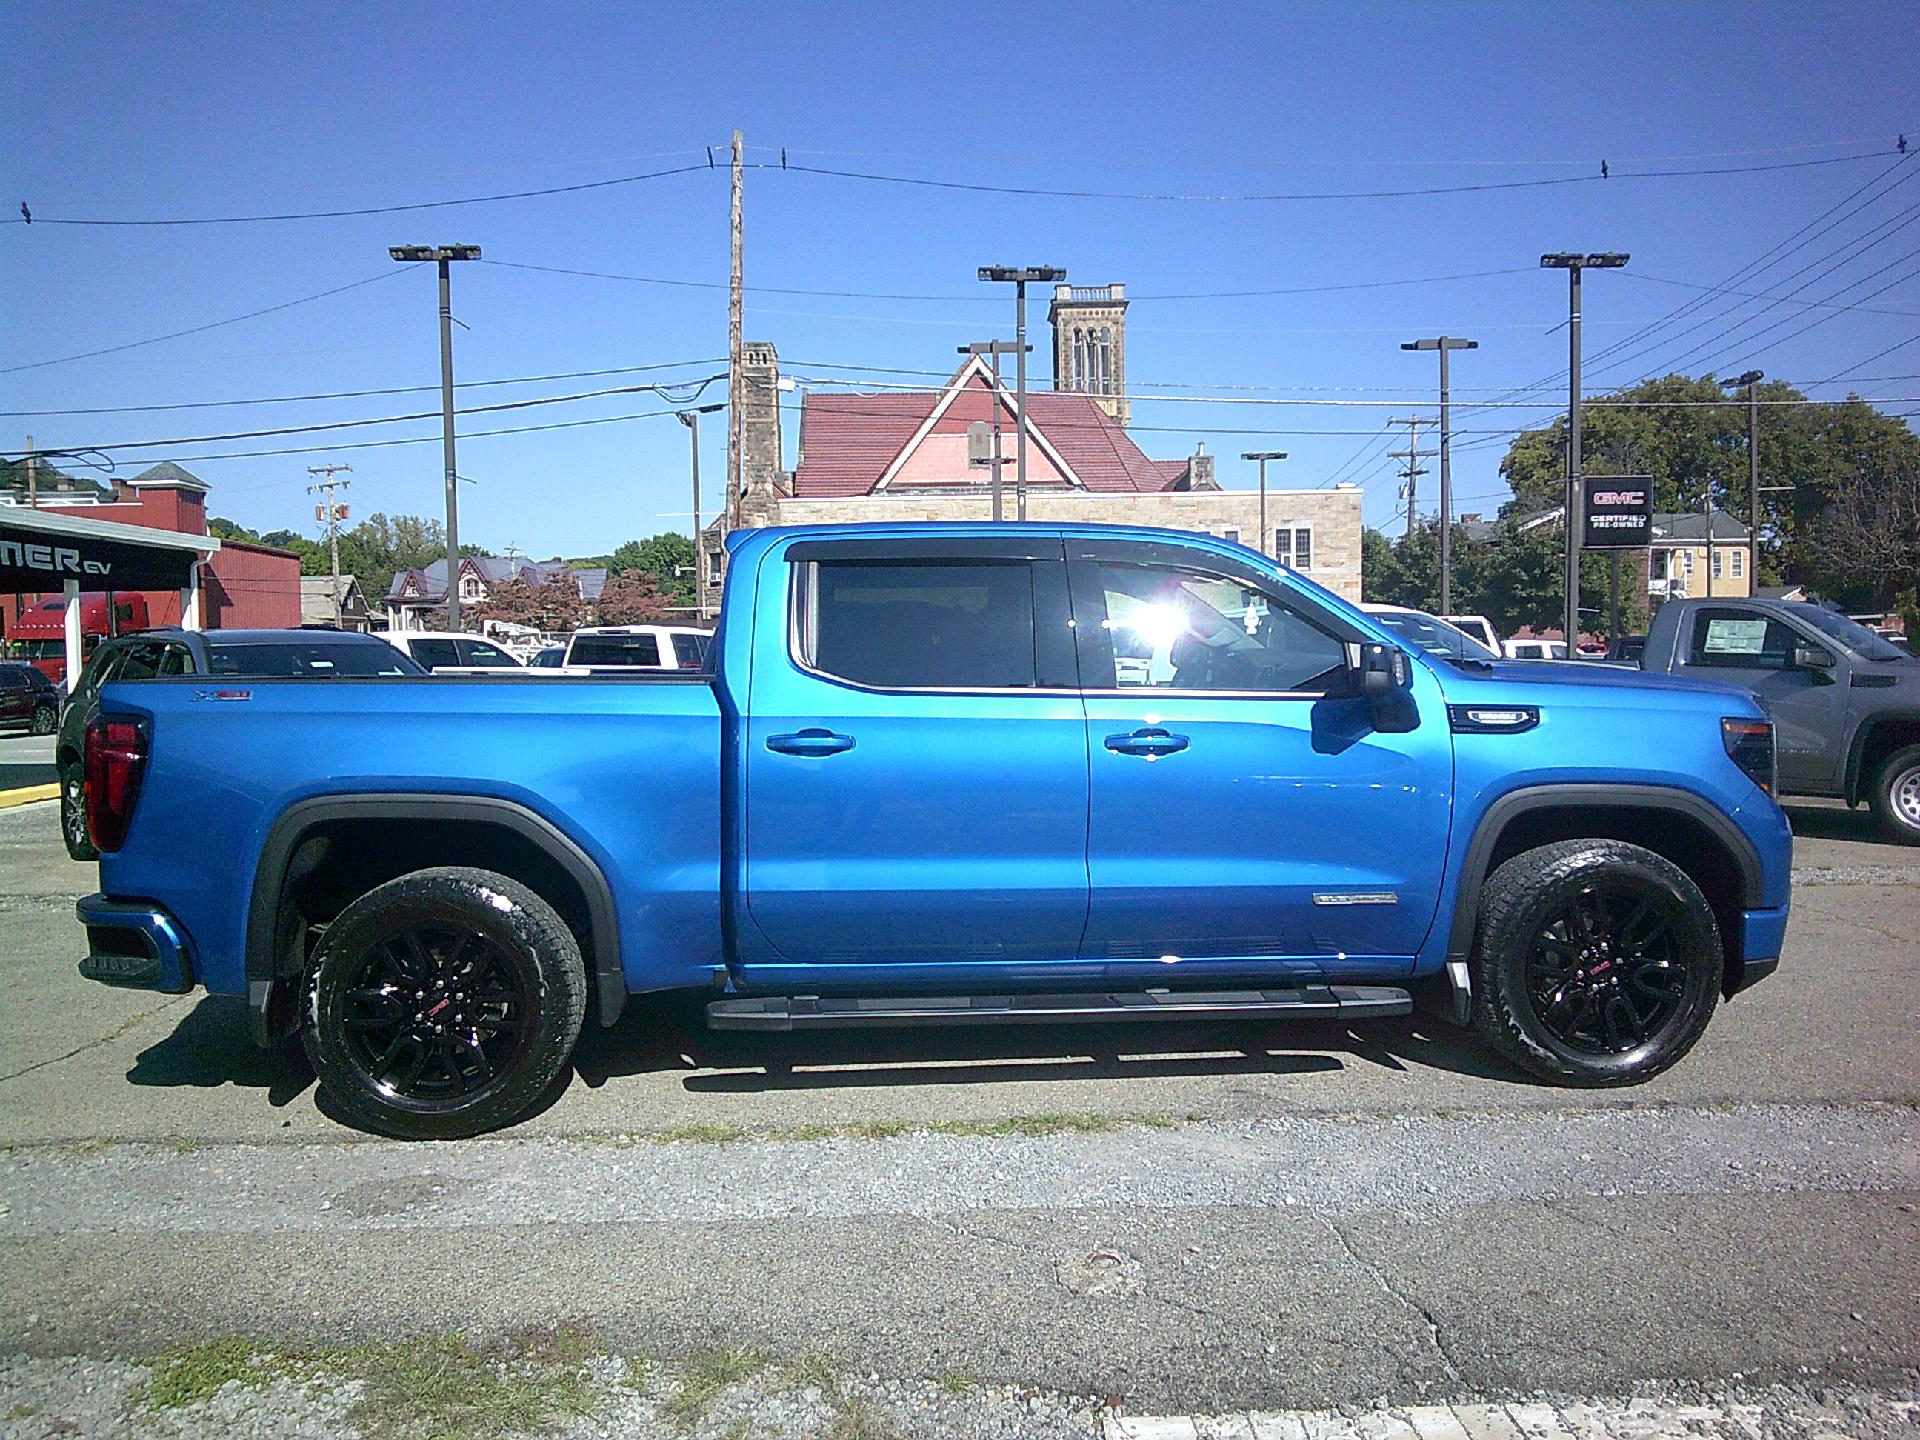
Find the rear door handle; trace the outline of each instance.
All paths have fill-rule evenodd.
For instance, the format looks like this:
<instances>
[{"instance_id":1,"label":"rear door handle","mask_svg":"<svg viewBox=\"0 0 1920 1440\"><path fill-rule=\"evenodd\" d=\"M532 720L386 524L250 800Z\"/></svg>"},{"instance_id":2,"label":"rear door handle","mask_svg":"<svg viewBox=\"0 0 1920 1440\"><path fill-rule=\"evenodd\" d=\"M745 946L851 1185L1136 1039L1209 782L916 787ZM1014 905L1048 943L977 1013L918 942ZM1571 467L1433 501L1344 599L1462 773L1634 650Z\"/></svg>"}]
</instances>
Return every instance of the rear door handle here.
<instances>
[{"instance_id":1,"label":"rear door handle","mask_svg":"<svg viewBox=\"0 0 1920 1440\"><path fill-rule=\"evenodd\" d=\"M769 736L765 743L770 751L786 754L821 757L839 753L852 749L856 741L851 736L838 734L822 728L809 728L793 733Z\"/></svg>"},{"instance_id":2,"label":"rear door handle","mask_svg":"<svg viewBox=\"0 0 1920 1440\"><path fill-rule=\"evenodd\" d=\"M1174 754L1189 747L1190 741L1188 736L1170 732L1157 727L1148 727L1128 733L1110 735L1104 740L1105 748L1116 753L1152 757Z\"/></svg>"}]
</instances>

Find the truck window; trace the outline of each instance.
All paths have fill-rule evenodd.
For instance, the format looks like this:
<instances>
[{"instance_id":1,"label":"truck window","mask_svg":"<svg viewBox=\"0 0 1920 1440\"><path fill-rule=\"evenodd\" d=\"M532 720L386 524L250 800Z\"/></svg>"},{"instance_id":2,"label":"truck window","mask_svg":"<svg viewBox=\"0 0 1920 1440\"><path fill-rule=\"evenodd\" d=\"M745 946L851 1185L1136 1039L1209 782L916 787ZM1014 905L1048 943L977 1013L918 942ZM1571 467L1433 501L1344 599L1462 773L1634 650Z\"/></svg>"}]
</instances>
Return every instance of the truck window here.
<instances>
[{"instance_id":1,"label":"truck window","mask_svg":"<svg viewBox=\"0 0 1920 1440\"><path fill-rule=\"evenodd\" d=\"M153 643L139 643L126 647L122 663L115 676L116 681L135 681L154 678L158 671L164 646Z\"/></svg>"},{"instance_id":2,"label":"truck window","mask_svg":"<svg viewBox=\"0 0 1920 1440\"><path fill-rule=\"evenodd\" d=\"M805 566L801 663L832 677L875 687L923 689L995 689L1036 687L1034 584L1030 562L982 560L954 564L825 559Z\"/></svg>"},{"instance_id":3,"label":"truck window","mask_svg":"<svg viewBox=\"0 0 1920 1440\"><path fill-rule=\"evenodd\" d=\"M579 666L623 666L658 668L662 664L658 639L652 633L626 634L575 635L567 660L569 664Z\"/></svg>"},{"instance_id":4,"label":"truck window","mask_svg":"<svg viewBox=\"0 0 1920 1440\"><path fill-rule=\"evenodd\" d=\"M505 651L491 642L483 640L467 640L458 642L463 655L462 664L472 667L519 668L519 662Z\"/></svg>"},{"instance_id":5,"label":"truck window","mask_svg":"<svg viewBox=\"0 0 1920 1440\"><path fill-rule=\"evenodd\" d=\"M412 656L418 663L430 670L440 667L453 667L461 664L454 642L443 638L420 638L409 641L409 649Z\"/></svg>"},{"instance_id":6,"label":"truck window","mask_svg":"<svg viewBox=\"0 0 1920 1440\"><path fill-rule=\"evenodd\" d=\"M1797 637L1792 630L1779 620L1737 609L1704 608L1696 613L1687 662L1690 666L1744 669L1786 669Z\"/></svg>"},{"instance_id":7,"label":"truck window","mask_svg":"<svg viewBox=\"0 0 1920 1440\"><path fill-rule=\"evenodd\" d=\"M1115 688L1145 688L1326 694L1345 680L1345 645L1280 600L1233 578L1159 566L1106 562L1096 567L1106 606L1105 628L1112 641Z\"/></svg>"}]
</instances>

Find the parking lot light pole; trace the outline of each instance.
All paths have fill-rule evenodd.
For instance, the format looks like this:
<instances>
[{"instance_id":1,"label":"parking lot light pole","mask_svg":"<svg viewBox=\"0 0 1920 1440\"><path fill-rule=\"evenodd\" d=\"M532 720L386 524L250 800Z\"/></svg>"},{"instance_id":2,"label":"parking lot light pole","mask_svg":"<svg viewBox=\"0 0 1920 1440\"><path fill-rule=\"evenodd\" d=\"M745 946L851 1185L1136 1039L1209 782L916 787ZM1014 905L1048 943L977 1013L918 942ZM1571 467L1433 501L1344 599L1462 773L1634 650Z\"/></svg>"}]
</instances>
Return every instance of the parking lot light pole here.
<instances>
[{"instance_id":1,"label":"parking lot light pole","mask_svg":"<svg viewBox=\"0 0 1920 1440\"><path fill-rule=\"evenodd\" d=\"M1762 371L1755 369L1720 383L1731 389L1744 389L1748 415L1748 433L1747 438L1750 480L1748 585L1750 594L1757 594L1761 514L1761 482L1758 443L1759 412L1757 386L1765 377Z\"/></svg>"},{"instance_id":2,"label":"parking lot light pole","mask_svg":"<svg viewBox=\"0 0 1920 1440\"><path fill-rule=\"evenodd\" d=\"M1450 584L1451 576L1451 552L1450 539L1452 506L1450 464L1450 386L1449 353L1457 349L1468 350L1477 348L1477 341L1445 336L1402 343L1403 351L1437 351L1439 356L1439 387L1440 405L1439 420L1440 610L1443 617L1452 613Z\"/></svg>"},{"instance_id":3,"label":"parking lot light pole","mask_svg":"<svg viewBox=\"0 0 1920 1440\"><path fill-rule=\"evenodd\" d=\"M1559 252L1541 255L1540 267L1567 269L1569 276L1569 438L1566 502L1564 508L1565 532L1565 640L1570 660L1576 653L1579 631L1579 572L1582 514L1581 400L1581 281L1584 268L1619 268L1628 264L1629 255L1622 252Z\"/></svg>"},{"instance_id":4,"label":"parking lot light pole","mask_svg":"<svg viewBox=\"0 0 1920 1440\"><path fill-rule=\"evenodd\" d=\"M461 628L458 578L457 474L455 452L454 401L450 295L450 262L481 259L481 247L469 243L446 246L411 245L389 247L390 258L399 263L436 262L438 267L443 428L447 553L446 604L448 629L457 631Z\"/></svg>"},{"instance_id":5,"label":"parking lot light pole","mask_svg":"<svg viewBox=\"0 0 1920 1440\"><path fill-rule=\"evenodd\" d=\"M1267 527L1267 488L1266 467L1268 461L1285 461L1288 457L1287 452L1268 451L1264 452L1243 452L1241 459L1257 461L1259 468L1259 492L1258 513L1259 541L1257 547L1262 555L1271 556Z\"/></svg>"},{"instance_id":6,"label":"parking lot light pole","mask_svg":"<svg viewBox=\"0 0 1920 1440\"><path fill-rule=\"evenodd\" d=\"M1027 519L1027 447L1028 435L1026 369L1026 286L1030 283L1051 283L1065 280L1068 274L1064 267L1041 266L1031 267L988 266L979 268L977 274L980 281L1011 282L1016 286L1016 379L1017 409L1016 472L1017 518L1023 521Z\"/></svg>"}]
</instances>

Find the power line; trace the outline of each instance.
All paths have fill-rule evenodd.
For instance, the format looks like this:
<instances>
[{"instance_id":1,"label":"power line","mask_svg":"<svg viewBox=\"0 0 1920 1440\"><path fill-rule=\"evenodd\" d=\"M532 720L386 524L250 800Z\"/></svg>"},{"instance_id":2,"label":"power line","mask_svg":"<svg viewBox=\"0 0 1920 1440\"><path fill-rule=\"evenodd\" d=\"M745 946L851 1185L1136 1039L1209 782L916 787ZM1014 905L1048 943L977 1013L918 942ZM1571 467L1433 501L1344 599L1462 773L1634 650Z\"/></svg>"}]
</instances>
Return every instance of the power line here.
<instances>
[{"instance_id":1,"label":"power line","mask_svg":"<svg viewBox=\"0 0 1920 1440\"><path fill-rule=\"evenodd\" d=\"M1628 278L1699 291L1707 291L1749 299L1769 300L1778 303L1789 303L1809 308L1828 308L1836 310L1903 317L1920 317L1920 311L1901 310L1852 304L1840 304L1828 301L1809 301L1765 292L1745 291L1722 287L1709 286L1650 275L1627 269L1621 273Z\"/></svg>"},{"instance_id":2,"label":"power line","mask_svg":"<svg viewBox=\"0 0 1920 1440\"><path fill-rule=\"evenodd\" d=\"M162 335L72 355L0 368L0 374L20 372L119 352L204 332L257 318L376 283L399 272L389 269L348 284L237 316L200 325Z\"/></svg>"},{"instance_id":3,"label":"power line","mask_svg":"<svg viewBox=\"0 0 1920 1440\"><path fill-rule=\"evenodd\" d=\"M346 209L243 215L187 217L158 217L123 219L32 216L31 221L20 215L0 218L0 223L19 225L51 225L117 227L191 226L265 223L374 216L560 195L622 186L666 177L709 170L710 165L692 164L662 170L551 187L477 196Z\"/></svg>"},{"instance_id":4,"label":"power line","mask_svg":"<svg viewBox=\"0 0 1920 1440\"><path fill-rule=\"evenodd\" d=\"M0 411L0 418L119 414L236 407L383 396L437 391L439 387L432 384L196 402L178 402L144 405L20 411ZM722 363L720 356L691 360L472 381L456 382L456 389L483 388L566 379L593 378Z\"/></svg>"},{"instance_id":5,"label":"power line","mask_svg":"<svg viewBox=\"0 0 1920 1440\"><path fill-rule=\"evenodd\" d=\"M1181 203L1279 203L1416 197L1607 183L1631 180L1712 177L1799 169L1866 160L1897 153L1890 148L1857 154L1761 164L1690 169L1648 170L1611 170L1610 175L1590 174L1456 185L1374 190L1227 194L1122 192L950 180L768 161L750 163L749 168L923 188L1034 197Z\"/></svg>"}]
</instances>

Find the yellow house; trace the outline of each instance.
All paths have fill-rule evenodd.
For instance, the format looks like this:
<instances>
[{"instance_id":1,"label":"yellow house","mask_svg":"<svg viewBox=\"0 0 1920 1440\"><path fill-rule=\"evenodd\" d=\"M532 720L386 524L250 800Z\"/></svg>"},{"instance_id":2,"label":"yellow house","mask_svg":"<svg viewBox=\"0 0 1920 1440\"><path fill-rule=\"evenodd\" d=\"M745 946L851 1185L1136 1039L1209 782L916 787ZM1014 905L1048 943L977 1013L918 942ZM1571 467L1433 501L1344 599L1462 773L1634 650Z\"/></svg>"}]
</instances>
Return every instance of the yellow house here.
<instances>
[{"instance_id":1,"label":"yellow house","mask_svg":"<svg viewBox=\"0 0 1920 1440\"><path fill-rule=\"evenodd\" d=\"M1754 587L1752 536L1748 528L1723 511L1714 510L1711 515L1711 546L1709 550L1709 516L1700 513L1656 514L1653 518L1653 535L1648 560L1648 595L1653 599L1751 596Z\"/></svg>"}]
</instances>

